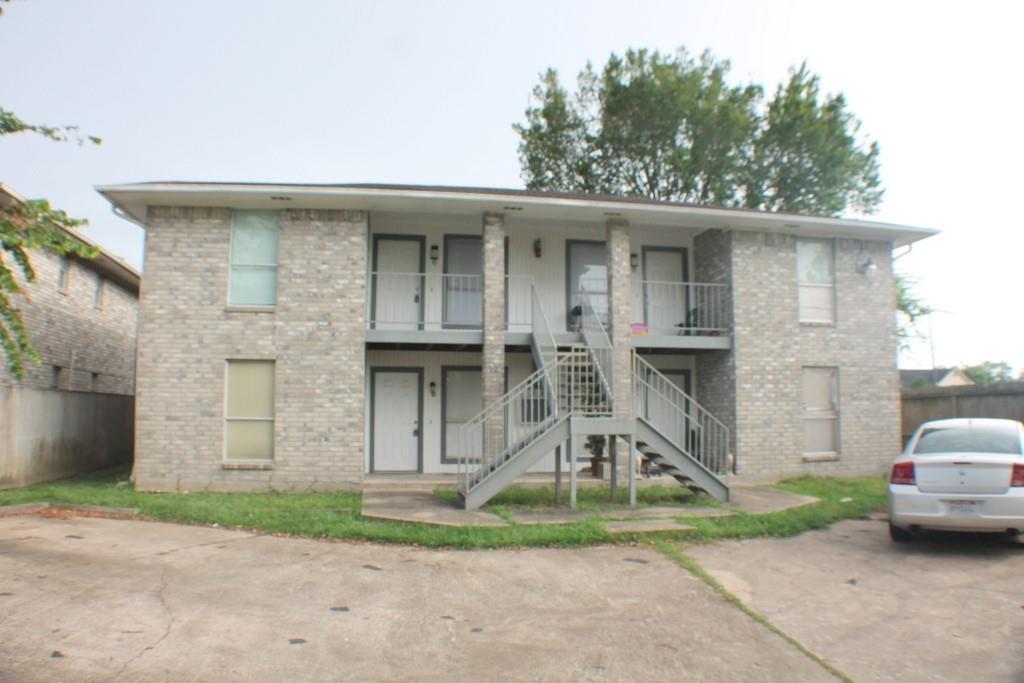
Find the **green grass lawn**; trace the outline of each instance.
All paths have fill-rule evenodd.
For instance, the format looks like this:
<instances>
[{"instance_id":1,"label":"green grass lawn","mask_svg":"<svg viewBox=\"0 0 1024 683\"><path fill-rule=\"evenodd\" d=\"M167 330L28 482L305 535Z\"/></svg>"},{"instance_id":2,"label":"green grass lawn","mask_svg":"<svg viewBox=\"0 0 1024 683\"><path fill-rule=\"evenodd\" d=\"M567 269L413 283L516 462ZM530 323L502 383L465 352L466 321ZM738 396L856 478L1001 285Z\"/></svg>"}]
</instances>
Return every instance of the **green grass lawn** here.
<instances>
[{"instance_id":1,"label":"green grass lawn","mask_svg":"<svg viewBox=\"0 0 1024 683\"><path fill-rule=\"evenodd\" d=\"M280 493L258 494L204 493L145 493L135 491L128 481L126 470L110 470L74 478L17 489L0 491L0 506L32 502L68 503L138 508L144 518L169 522L207 525L327 539L348 539L419 545L428 547L485 548L543 546L576 546L636 540L611 536L596 517L557 525L515 525L503 528L446 527L368 519L361 516L361 496L357 493ZM760 516L748 515L709 519L700 518L688 519L685 515L685 494L660 492L656 487L644 500L646 505L680 504L680 518L698 530L688 535L666 533L663 538L696 542L719 539L793 535L886 507L884 479L843 479L803 477L780 483L780 488L821 498L821 504L791 511ZM547 493L510 489L505 504L542 505ZM589 504L601 505L599 489L593 493Z\"/></svg>"}]
</instances>

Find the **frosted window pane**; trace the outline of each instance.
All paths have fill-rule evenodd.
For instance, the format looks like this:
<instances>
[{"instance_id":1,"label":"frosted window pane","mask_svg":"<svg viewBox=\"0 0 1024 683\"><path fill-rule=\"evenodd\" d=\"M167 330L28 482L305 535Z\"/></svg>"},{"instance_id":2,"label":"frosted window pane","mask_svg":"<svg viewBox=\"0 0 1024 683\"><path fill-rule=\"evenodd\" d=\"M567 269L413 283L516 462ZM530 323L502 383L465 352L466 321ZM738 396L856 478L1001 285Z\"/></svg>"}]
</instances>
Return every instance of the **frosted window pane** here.
<instances>
[{"instance_id":1,"label":"frosted window pane","mask_svg":"<svg viewBox=\"0 0 1024 683\"><path fill-rule=\"evenodd\" d=\"M273 456L274 423L270 421L228 421L227 426L227 459L246 460L271 460Z\"/></svg>"},{"instance_id":2,"label":"frosted window pane","mask_svg":"<svg viewBox=\"0 0 1024 683\"><path fill-rule=\"evenodd\" d=\"M446 374L445 398L446 404L445 408L446 422L455 423L466 422L482 410L482 376L479 370L450 370Z\"/></svg>"},{"instance_id":3,"label":"frosted window pane","mask_svg":"<svg viewBox=\"0 0 1024 683\"><path fill-rule=\"evenodd\" d=\"M836 441L836 428L837 420L833 418L826 419L804 419L804 453L832 453L837 452Z\"/></svg>"},{"instance_id":4,"label":"frosted window pane","mask_svg":"<svg viewBox=\"0 0 1024 683\"><path fill-rule=\"evenodd\" d=\"M274 370L274 363L270 361L230 361L227 370L227 418L273 418Z\"/></svg>"},{"instance_id":5,"label":"frosted window pane","mask_svg":"<svg viewBox=\"0 0 1024 683\"><path fill-rule=\"evenodd\" d=\"M800 285L799 290L799 317L802 322L832 322L834 318L834 298L833 287L817 285Z\"/></svg>"},{"instance_id":6,"label":"frosted window pane","mask_svg":"<svg viewBox=\"0 0 1024 683\"><path fill-rule=\"evenodd\" d=\"M831 240L820 240L798 239L797 244L797 257L798 279L799 283L833 284L833 252Z\"/></svg>"},{"instance_id":7,"label":"frosted window pane","mask_svg":"<svg viewBox=\"0 0 1024 683\"><path fill-rule=\"evenodd\" d=\"M834 386L835 370L830 368L805 368L803 372L803 399L805 407L805 411L810 412L820 411L835 412L836 408L834 400L835 395Z\"/></svg>"},{"instance_id":8,"label":"frosted window pane","mask_svg":"<svg viewBox=\"0 0 1024 683\"><path fill-rule=\"evenodd\" d=\"M230 289L230 303L234 305L254 305L273 306L276 302L276 293L277 273L276 268L268 268L246 267L232 267Z\"/></svg>"},{"instance_id":9,"label":"frosted window pane","mask_svg":"<svg viewBox=\"0 0 1024 683\"><path fill-rule=\"evenodd\" d=\"M234 217L232 243L232 265L272 265L277 263L278 234L279 230L277 213L272 212L236 211Z\"/></svg>"}]
</instances>

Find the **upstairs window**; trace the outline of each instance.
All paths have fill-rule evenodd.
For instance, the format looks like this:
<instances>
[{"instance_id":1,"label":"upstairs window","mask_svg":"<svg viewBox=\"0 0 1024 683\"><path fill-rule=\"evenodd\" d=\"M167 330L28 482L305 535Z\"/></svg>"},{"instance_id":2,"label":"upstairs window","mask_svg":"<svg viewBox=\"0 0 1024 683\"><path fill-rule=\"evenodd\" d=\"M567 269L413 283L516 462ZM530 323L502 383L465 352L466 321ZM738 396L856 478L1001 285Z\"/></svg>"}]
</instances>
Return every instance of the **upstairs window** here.
<instances>
[{"instance_id":1,"label":"upstairs window","mask_svg":"<svg viewBox=\"0 0 1024 683\"><path fill-rule=\"evenodd\" d=\"M809 323L833 323L835 318L834 303L834 254L832 241L823 239L797 239L797 260L799 315L800 322Z\"/></svg>"},{"instance_id":2,"label":"upstairs window","mask_svg":"<svg viewBox=\"0 0 1024 683\"><path fill-rule=\"evenodd\" d=\"M277 212L261 211L235 211L232 225L229 304L241 306L274 306L276 302L279 222Z\"/></svg>"},{"instance_id":3,"label":"upstairs window","mask_svg":"<svg viewBox=\"0 0 1024 683\"><path fill-rule=\"evenodd\" d=\"M104 281L103 277L97 274L96 276L94 296L94 304L95 308L102 308L104 303Z\"/></svg>"},{"instance_id":4,"label":"upstairs window","mask_svg":"<svg viewBox=\"0 0 1024 683\"><path fill-rule=\"evenodd\" d=\"M57 286L59 292L67 293L70 270L70 263L67 257L61 257L59 263Z\"/></svg>"}]
</instances>

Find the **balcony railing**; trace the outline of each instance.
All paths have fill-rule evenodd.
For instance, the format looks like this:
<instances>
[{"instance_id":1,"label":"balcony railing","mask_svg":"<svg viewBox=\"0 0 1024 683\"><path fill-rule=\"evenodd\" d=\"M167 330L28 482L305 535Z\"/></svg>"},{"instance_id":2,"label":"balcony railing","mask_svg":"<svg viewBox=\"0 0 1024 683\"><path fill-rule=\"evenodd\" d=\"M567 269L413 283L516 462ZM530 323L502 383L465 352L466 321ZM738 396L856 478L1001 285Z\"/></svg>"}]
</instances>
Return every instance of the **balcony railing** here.
<instances>
[{"instance_id":1,"label":"balcony railing","mask_svg":"<svg viewBox=\"0 0 1024 683\"><path fill-rule=\"evenodd\" d=\"M654 335L722 335L728 332L727 313L729 287L723 284L693 283L658 281L642 281L642 288L645 324L647 333Z\"/></svg>"},{"instance_id":2,"label":"balcony railing","mask_svg":"<svg viewBox=\"0 0 1024 683\"><path fill-rule=\"evenodd\" d=\"M388 330L460 329L469 330L480 330L482 325L483 284L481 275L463 275L385 272L371 272L370 277L371 295L369 299L368 325L371 329Z\"/></svg>"},{"instance_id":3,"label":"balcony railing","mask_svg":"<svg viewBox=\"0 0 1024 683\"><path fill-rule=\"evenodd\" d=\"M371 272L370 277L371 293L368 304L368 328L379 330L457 330L480 331L483 323L483 275L456 274ZM723 335L728 332L727 313L729 289L724 284L642 281L643 321L633 320L648 335ZM524 275L506 276L506 329L513 332L531 332L534 327L533 277ZM606 293L597 281L570 293L573 305L566 315L570 331L581 331L583 320L583 299L587 299L589 312L604 327L608 322L608 302Z\"/></svg>"}]
</instances>

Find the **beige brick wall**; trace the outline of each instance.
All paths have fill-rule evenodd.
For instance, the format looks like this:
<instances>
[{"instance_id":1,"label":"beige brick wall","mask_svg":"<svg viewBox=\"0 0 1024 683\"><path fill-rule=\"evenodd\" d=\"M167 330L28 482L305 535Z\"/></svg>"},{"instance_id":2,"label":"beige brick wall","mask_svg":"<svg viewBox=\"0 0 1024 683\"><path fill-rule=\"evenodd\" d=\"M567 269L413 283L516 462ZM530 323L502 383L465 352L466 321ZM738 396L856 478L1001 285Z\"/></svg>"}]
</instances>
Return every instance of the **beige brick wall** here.
<instances>
[{"instance_id":1,"label":"beige brick wall","mask_svg":"<svg viewBox=\"0 0 1024 683\"><path fill-rule=\"evenodd\" d=\"M698 356L698 399L733 429L740 476L752 479L772 479L801 474L870 474L880 472L899 449L899 396L897 368L897 344L890 242L835 240L835 279L836 321L834 325L805 325L798 322L795 237L765 233L709 231L695 241L698 277L726 277L732 282L733 295L734 350ZM837 367L839 376L839 455L835 461L809 462L802 456L802 367ZM872 257L879 270L865 275L856 267L868 257ZM729 374L735 373L735 389L730 396Z\"/></svg>"},{"instance_id":2,"label":"beige brick wall","mask_svg":"<svg viewBox=\"0 0 1024 683\"><path fill-rule=\"evenodd\" d=\"M729 352L705 352L695 355L696 371L696 399L706 409L730 428L731 449L734 454L736 446L735 432L736 416L735 389L736 373L734 353ZM725 309L729 311L728 324L732 325L732 233L724 230L708 230L697 236L694 241L695 282L731 285L726 296Z\"/></svg>"},{"instance_id":3,"label":"beige brick wall","mask_svg":"<svg viewBox=\"0 0 1024 683\"><path fill-rule=\"evenodd\" d=\"M54 367L61 367L60 390L92 391L92 373L97 375L95 392L126 395L134 393L136 323L138 303L136 293L129 288L107 277L102 278L103 298L101 307L94 304L98 276L87 261L73 258L68 260L67 284L63 292L58 285L61 257L35 250L30 256L37 279L28 284L18 271L17 277L28 296L15 295L13 301L21 310L31 343L42 359L39 365L27 360L24 366L25 377L20 386L39 389L54 388ZM5 358L0 371L0 384L15 384L17 380L7 371Z\"/></svg>"},{"instance_id":4,"label":"beige brick wall","mask_svg":"<svg viewBox=\"0 0 1024 683\"><path fill-rule=\"evenodd\" d=\"M281 213L277 305L273 311L236 310L227 306L231 211L217 208L150 207L148 221L146 267L142 290L139 347L136 459L133 476L139 488L150 490L309 490L359 487L363 476L367 218L364 212L288 210ZM226 359L275 359L275 453L272 468L242 469L224 463L224 400Z\"/></svg>"}]
</instances>

